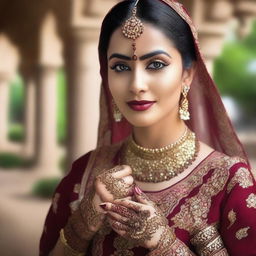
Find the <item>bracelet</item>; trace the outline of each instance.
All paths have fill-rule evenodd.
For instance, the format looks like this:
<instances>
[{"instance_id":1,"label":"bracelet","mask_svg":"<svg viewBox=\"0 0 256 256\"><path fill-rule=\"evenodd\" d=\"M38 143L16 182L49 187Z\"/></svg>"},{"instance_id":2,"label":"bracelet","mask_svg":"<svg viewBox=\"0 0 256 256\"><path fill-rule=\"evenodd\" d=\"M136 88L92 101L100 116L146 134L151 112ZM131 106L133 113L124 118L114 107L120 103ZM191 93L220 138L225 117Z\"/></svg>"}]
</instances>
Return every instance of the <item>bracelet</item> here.
<instances>
[{"instance_id":1,"label":"bracelet","mask_svg":"<svg viewBox=\"0 0 256 256\"><path fill-rule=\"evenodd\" d=\"M170 255L170 251L171 251L170 247L174 244L176 240L176 236L173 230L168 226L166 226L163 231L160 238L159 243L156 248L152 249L150 253L146 255L151 256L166 256Z\"/></svg>"},{"instance_id":2,"label":"bracelet","mask_svg":"<svg viewBox=\"0 0 256 256\"><path fill-rule=\"evenodd\" d=\"M75 250L68 245L70 244L68 244L64 234L64 230L62 228L60 231L60 240L64 246L64 255L67 256L85 256L85 253L82 253Z\"/></svg>"},{"instance_id":3,"label":"bracelet","mask_svg":"<svg viewBox=\"0 0 256 256\"><path fill-rule=\"evenodd\" d=\"M65 237L68 245L73 249L73 248L78 252L86 252L87 248L88 248L89 244L96 232L92 230L92 227L97 224L98 221L100 221L101 214L98 214L96 210L93 206L92 200L94 193L92 190L89 195L82 200L78 208L70 217L64 229Z\"/></svg>"},{"instance_id":4,"label":"bracelet","mask_svg":"<svg viewBox=\"0 0 256 256\"><path fill-rule=\"evenodd\" d=\"M192 244L195 248L197 252L200 256L208 256L216 254L214 253L222 252L225 248L223 242L215 225L210 225L205 228L194 235L194 237L190 240Z\"/></svg>"}]
</instances>

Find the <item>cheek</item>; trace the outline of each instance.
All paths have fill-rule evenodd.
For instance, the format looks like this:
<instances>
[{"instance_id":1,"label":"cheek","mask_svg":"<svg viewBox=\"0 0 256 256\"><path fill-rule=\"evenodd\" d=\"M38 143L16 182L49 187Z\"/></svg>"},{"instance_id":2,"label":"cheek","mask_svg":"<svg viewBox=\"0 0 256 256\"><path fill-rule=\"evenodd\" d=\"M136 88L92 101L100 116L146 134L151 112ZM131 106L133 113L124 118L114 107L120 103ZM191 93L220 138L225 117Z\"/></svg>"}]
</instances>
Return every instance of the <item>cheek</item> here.
<instances>
[{"instance_id":1,"label":"cheek","mask_svg":"<svg viewBox=\"0 0 256 256\"><path fill-rule=\"evenodd\" d=\"M115 102L118 102L118 99L122 98L123 95L125 90L125 84L124 79L121 79L121 77L116 75L111 72L110 72L108 76L108 81L109 89L113 98L114 98Z\"/></svg>"},{"instance_id":2,"label":"cheek","mask_svg":"<svg viewBox=\"0 0 256 256\"><path fill-rule=\"evenodd\" d=\"M156 93L164 99L168 99L175 97L180 94L182 81L181 80L181 75L174 72L167 72L158 78L156 82L157 84L155 92Z\"/></svg>"}]
</instances>

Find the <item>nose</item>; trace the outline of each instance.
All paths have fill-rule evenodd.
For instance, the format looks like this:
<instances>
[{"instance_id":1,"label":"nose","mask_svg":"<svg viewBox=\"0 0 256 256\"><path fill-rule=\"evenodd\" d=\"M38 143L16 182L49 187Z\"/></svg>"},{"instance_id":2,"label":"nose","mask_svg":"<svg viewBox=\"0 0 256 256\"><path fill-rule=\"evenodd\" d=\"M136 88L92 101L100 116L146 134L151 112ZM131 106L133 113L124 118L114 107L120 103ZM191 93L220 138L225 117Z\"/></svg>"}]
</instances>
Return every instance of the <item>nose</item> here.
<instances>
[{"instance_id":1,"label":"nose","mask_svg":"<svg viewBox=\"0 0 256 256\"><path fill-rule=\"evenodd\" d=\"M147 87L145 73L144 75L143 70L141 70L138 68L133 71L133 74L131 78L130 87L130 92L131 92L136 95L140 94L141 93L146 92L148 88Z\"/></svg>"}]
</instances>

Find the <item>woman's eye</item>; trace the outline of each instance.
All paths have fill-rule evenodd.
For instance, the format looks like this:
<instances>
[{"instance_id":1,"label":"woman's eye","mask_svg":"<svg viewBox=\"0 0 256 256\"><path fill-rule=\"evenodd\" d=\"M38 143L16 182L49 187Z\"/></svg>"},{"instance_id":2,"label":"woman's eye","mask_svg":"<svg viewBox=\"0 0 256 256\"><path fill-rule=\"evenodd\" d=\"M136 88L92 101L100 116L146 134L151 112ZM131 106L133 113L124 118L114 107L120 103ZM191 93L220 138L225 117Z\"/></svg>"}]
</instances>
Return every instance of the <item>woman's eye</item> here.
<instances>
[{"instance_id":1,"label":"woman's eye","mask_svg":"<svg viewBox=\"0 0 256 256\"><path fill-rule=\"evenodd\" d=\"M123 64L117 64L112 67L110 68L113 70L117 72L129 71L131 69L129 67Z\"/></svg>"},{"instance_id":2,"label":"woman's eye","mask_svg":"<svg viewBox=\"0 0 256 256\"><path fill-rule=\"evenodd\" d=\"M164 68L164 67L168 65L162 62L156 61L155 61L151 63L147 66L147 69L151 69L156 70Z\"/></svg>"}]
</instances>

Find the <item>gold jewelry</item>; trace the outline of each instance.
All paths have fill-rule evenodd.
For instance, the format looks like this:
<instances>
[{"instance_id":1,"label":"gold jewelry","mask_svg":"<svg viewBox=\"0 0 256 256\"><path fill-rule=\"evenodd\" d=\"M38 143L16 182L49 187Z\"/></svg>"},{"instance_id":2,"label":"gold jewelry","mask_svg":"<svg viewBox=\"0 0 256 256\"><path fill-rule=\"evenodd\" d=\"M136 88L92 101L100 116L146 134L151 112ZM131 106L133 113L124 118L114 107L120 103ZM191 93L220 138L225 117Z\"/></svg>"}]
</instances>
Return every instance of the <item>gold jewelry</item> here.
<instances>
[{"instance_id":1,"label":"gold jewelry","mask_svg":"<svg viewBox=\"0 0 256 256\"><path fill-rule=\"evenodd\" d=\"M205 246L210 241L214 238L219 235L217 228L213 225L209 225L211 226L208 226L202 230L195 234L191 240L192 245L193 245L198 248L201 248Z\"/></svg>"},{"instance_id":2,"label":"gold jewelry","mask_svg":"<svg viewBox=\"0 0 256 256\"><path fill-rule=\"evenodd\" d=\"M144 28L143 24L140 19L136 16L137 12L137 5L139 1L140 0L137 0L132 11L132 16L127 20L125 22L122 28L122 32L126 38L134 40L132 45L133 49L133 55L132 59L135 60L137 60L136 49L136 45L135 40L140 37L144 30Z\"/></svg>"},{"instance_id":3,"label":"gold jewelry","mask_svg":"<svg viewBox=\"0 0 256 256\"><path fill-rule=\"evenodd\" d=\"M86 254L84 253L78 252L70 247L68 244L64 234L64 230L62 228L60 231L60 240L64 246L64 255L67 256L83 256Z\"/></svg>"},{"instance_id":4,"label":"gold jewelry","mask_svg":"<svg viewBox=\"0 0 256 256\"><path fill-rule=\"evenodd\" d=\"M94 231L91 231L91 227L96 226L101 219L102 215L98 213L93 205L92 198L93 200L94 192L93 190L89 195L83 199L78 208L70 217L64 229L65 238L66 242L70 248L74 251L78 253L85 252L89 245L90 240L92 239L95 233ZM69 255L74 255L72 254L66 254ZM83 255L85 254L80 254Z\"/></svg>"},{"instance_id":5,"label":"gold jewelry","mask_svg":"<svg viewBox=\"0 0 256 256\"><path fill-rule=\"evenodd\" d=\"M132 168L133 172L133 176L136 180L146 182L151 182L155 183L169 180L185 170L194 161L197 156L199 149L199 143L194 133L187 128L185 132L178 141L162 148L156 149L152 149L144 148L136 144L132 138L132 137L129 138L122 151L121 160L123 164L127 164Z\"/></svg>"},{"instance_id":6,"label":"gold jewelry","mask_svg":"<svg viewBox=\"0 0 256 256\"><path fill-rule=\"evenodd\" d=\"M182 92L183 98L181 102L181 107L180 105L179 111L180 119L183 120L190 120L189 105L189 103L187 97L188 93L190 89L190 87L186 85L183 88Z\"/></svg>"},{"instance_id":7,"label":"gold jewelry","mask_svg":"<svg viewBox=\"0 0 256 256\"><path fill-rule=\"evenodd\" d=\"M118 166L106 171L105 171L96 177L104 184L106 188L114 197L114 199L118 199L126 197L129 193L128 188L129 190L132 189L127 186L122 178L114 178L112 174L121 170L122 170L122 166Z\"/></svg>"},{"instance_id":8,"label":"gold jewelry","mask_svg":"<svg viewBox=\"0 0 256 256\"><path fill-rule=\"evenodd\" d=\"M122 119L122 114L117 106L114 101L112 102L113 114L114 119L116 122L120 122Z\"/></svg>"},{"instance_id":9,"label":"gold jewelry","mask_svg":"<svg viewBox=\"0 0 256 256\"><path fill-rule=\"evenodd\" d=\"M176 240L176 236L173 230L169 226L165 226L160 238L159 242L156 248L152 248L151 251L148 255L149 256L160 256L158 255L168 256L170 255L171 247L175 241Z\"/></svg>"},{"instance_id":10,"label":"gold jewelry","mask_svg":"<svg viewBox=\"0 0 256 256\"><path fill-rule=\"evenodd\" d=\"M199 255L205 256L212 255L220 251L225 252L225 248L222 240L217 229L216 225L210 225L196 233L192 238L191 241L192 244L195 248ZM227 254L220 254L223 255L229 255Z\"/></svg>"}]
</instances>

